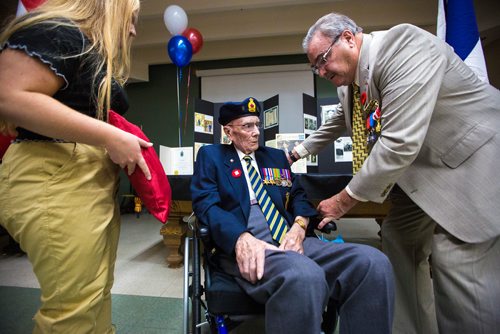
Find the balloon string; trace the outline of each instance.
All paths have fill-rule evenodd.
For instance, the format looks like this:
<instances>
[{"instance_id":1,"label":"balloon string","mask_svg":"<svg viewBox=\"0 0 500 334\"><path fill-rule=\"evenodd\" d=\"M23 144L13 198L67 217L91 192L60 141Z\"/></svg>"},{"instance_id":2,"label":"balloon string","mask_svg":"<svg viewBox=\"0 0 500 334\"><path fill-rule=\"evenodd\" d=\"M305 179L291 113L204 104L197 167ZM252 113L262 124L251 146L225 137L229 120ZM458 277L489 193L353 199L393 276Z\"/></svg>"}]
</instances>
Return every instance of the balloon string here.
<instances>
[{"instance_id":1,"label":"balloon string","mask_svg":"<svg viewBox=\"0 0 500 334\"><path fill-rule=\"evenodd\" d=\"M187 84L186 101L185 113L184 120L184 135L186 134L187 122L189 99L190 85L191 69L191 65L190 63L188 70Z\"/></svg>"},{"instance_id":2,"label":"balloon string","mask_svg":"<svg viewBox=\"0 0 500 334\"><path fill-rule=\"evenodd\" d=\"M179 147L182 147L181 128L181 123L182 117L181 113L180 102L179 89L180 79L182 75L181 68L179 67L177 67L177 98L178 116L179 126L178 130L179 140Z\"/></svg>"}]
</instances>

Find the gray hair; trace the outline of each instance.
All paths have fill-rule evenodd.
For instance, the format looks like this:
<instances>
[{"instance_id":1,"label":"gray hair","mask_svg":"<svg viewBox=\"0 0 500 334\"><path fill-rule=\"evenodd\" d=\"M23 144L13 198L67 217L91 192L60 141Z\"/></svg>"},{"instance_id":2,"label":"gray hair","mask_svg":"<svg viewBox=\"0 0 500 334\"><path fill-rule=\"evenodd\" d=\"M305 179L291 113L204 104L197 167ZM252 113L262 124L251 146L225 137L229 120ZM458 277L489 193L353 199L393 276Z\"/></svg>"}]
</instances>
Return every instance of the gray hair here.
<instances>
[{"instance_id":1,"label":"gray hair","mask_svg":"<svg viewBox=\"0 0 500 334\"><path fill-rule=\"evenodd\" d=\"M310 27L304 39L302 44L303 50L307 53L309 45L313 37L318 31L324 35L331 38L333 40L339 36L343 31L348 30L355 34L363 31L353 20L346 16L341 14L333 13L325 15L319 19L317 21L314 25Z\"/></svg>"}]
</instances>

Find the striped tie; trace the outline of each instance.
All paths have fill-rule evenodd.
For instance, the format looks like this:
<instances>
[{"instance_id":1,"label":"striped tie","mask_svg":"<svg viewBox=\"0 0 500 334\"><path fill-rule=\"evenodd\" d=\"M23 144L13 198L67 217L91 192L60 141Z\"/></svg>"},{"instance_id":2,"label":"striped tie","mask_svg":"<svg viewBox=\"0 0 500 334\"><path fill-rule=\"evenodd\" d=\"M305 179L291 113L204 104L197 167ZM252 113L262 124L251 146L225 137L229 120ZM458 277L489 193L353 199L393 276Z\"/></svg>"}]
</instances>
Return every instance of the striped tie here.
<instances>
[{"instance_id":1,"label":"striped tie","mask_svg":"<svg viewBox=\"0 0 500 334\"><path fill-rule=\"evenodd\" d=\"M367 151L366 138L364 127L364 122L362 118L362 111L361 107L360 98L359 86L353 83L352 85L353 91L353 109L352 113L353 151L353 175L355 175L359 169L360 169L368 155Z\"/></svg>"},{"instance_id":2,"label":"striped tie","mask_svg":"<svg viewBox=\"0 0 500 334\"><path fill-rule=\"evenodd\" d=\"M282 240L288 229L287 223L283 216L279 213L263 185L260 175L258 173L251 163L252 158L249 156L244 156L244 160L246 161L250 182L255 193L257 200L268 223L271 233L273 239L280 243Z\"/></svg>"}]
</instances>

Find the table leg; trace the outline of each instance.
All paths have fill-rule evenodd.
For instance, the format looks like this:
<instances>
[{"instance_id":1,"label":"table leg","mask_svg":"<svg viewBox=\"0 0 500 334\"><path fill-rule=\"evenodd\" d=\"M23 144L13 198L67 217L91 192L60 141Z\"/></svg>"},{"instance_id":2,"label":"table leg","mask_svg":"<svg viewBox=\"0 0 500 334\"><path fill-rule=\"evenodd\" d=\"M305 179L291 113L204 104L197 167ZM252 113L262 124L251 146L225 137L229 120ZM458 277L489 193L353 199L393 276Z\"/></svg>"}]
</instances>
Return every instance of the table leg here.
<instances>
[{"instance_id":1,"label":"table leg","mask_svg":"<svg viewBox=\"0 0 500 334\"><path fill-rule=\"evenodd\" d=\"M166 263L167 262L169 268L177 268L183 266L183 252L182 245L186 233L187 227L182 218L190 213L191 211L190 203L187 204L179 201L173 201L168 221L165 225L162 226L160 233L163 237L163 242L167 249Z\"/></svg>"}]
</instances>

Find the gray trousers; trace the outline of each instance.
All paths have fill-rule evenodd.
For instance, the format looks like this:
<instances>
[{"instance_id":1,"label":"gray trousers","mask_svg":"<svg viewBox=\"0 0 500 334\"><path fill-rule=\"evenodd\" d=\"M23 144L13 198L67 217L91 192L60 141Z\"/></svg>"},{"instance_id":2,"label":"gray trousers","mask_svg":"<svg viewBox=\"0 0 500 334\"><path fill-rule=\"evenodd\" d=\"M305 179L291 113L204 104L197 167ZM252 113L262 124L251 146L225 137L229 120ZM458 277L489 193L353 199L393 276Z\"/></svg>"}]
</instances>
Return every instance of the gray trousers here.
<instances>
[{"instance_id":1,"label":"gray trousers","mask_svg":"<svg viewBox=\"0 0 500 334\"><path fill-rule=\"evenodd\" d=\"M336 307L340 320L340 333L390 333L392 325L394 291L391 265L385 255L371 246L344 243L340 244L322 241L314 237L309 237L304 240L304 255L291 251L282 252L276 251L267 251L263 278L255 285L242 278L234 260L228 258L220 262L223 270L234 276L242 288L256 301L265 305L265 321L266 333L273 334L286 333L308 334L317 334L321 332L322 315L327 304ZM259 218L259 206L252 206L250 224L252 233L262 239L266 239L269 230L264 220Z\"/></svg>"},{"instance_id":2,"label":"gray trousers","mask_svg":"<svg viewBox=\"0 0 500 334\"><path fill-rule=\"evenodd\" d=\"M463 333L486 334L500 333L500 239L496 238L483 243L471 244L460 241L443 229L414 203L398 186L391 193L392 208L382 225L383 251L388 255L394 268L396 283L396 305L393 331L398 334L445 333ZM432 281L430 273L432 268Z\"/></svg>"}]
</instances>

